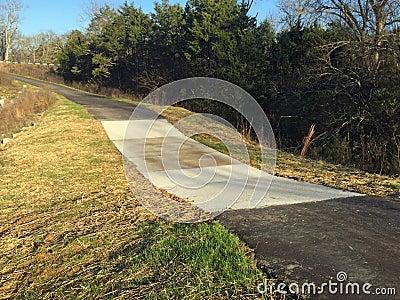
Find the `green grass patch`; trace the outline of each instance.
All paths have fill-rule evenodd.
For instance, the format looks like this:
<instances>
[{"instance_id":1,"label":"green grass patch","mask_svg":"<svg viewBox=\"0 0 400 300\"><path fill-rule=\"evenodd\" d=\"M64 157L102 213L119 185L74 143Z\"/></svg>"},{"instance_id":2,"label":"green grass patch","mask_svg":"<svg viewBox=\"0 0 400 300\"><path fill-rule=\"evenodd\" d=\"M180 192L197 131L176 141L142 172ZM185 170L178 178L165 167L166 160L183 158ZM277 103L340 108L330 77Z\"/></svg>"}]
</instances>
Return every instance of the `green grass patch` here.
<instances>
[{"instance_id":1,"label":"green grass patch","mask_svg":"<svg viewBox=\"0 0 400 300\"><path fill-rule=\"evenodd\" d=\"M76 103L69 101L65 103L66 106L70 112L72 114L80 118L81 119L90 119L92 118L90 114L84 109L83 110L82 106ZM54 112L56 116L56 114L58 113ZM61 116L62 114L64 112L61 112Z\"/></svg>"},{"instance_id":2,"label":"green grass patch","mask_svg":"<svg viewBox=\"0 0 400 300\"><path fill-rule=\"evenodd\" d=\"M237 238L231 234L220 224L216 222L192 225L170 224L160 221L139 223L136 232L131 232L125 243L113 248L111 237L104 237L100 239L92 237L79 238L76 242L86 246L85 250L73 255L77 263L86 260L92 250L103 248L110 250L105 261L99 264L96 270L97 275L89 280L82 278L76 278L76 283L80 288L72 290L70 285L56 291L60 294L69 296L66 298L84 298L88 295L95 298L107 298L111 299L123 293L146 299L250 299L250 295L254 295L254 282L260 281L260 274L254 271L254 262L246 256L245 249ZM30 297L40 295L40 291L23 292L23 297ZM115 279L115 274L122 275ZM70 262L69 267L74 267Z\"/></svg>"},{"instance_id":3,"label":"green grass patch","mask_svg":"<svg viewBox=\"0 0 400 300\"><path fill-rule=\"evenodd\" d=\"M228 149L224 143L220 140L210 135L204 134L198 134L191 137L191 138L201 143L218 151L225 154L229 155L229 153Z\"/></svg>"},{"instance_id":4,"label":"green grass patch","mask_svg":"<svg viewBox=\"0 0 400 300\"><path fill-rule=\"evenodd\" d=\"M388 182L387 187L391 189L395 192L400 192L400 183L389 183Z\"/></svg>"}]
</instances>

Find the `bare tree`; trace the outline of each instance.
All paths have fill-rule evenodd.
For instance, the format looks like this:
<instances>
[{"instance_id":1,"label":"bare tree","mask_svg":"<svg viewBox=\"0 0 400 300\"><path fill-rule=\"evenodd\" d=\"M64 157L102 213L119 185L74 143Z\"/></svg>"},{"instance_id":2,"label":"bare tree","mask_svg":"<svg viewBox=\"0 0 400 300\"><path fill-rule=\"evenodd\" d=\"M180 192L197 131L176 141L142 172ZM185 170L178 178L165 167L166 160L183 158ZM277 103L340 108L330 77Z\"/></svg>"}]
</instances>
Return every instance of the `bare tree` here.
<instances>
[{"instance_id":1,"label":"bare tree","mask_svg":"<svg viewBox=\"0 0 400 300\"><path fill-rule=\"evenodd\" d=\"M83 8L82 12L80 16L80 21L82 25L83 28L87 28L88 24L90 25L90 21L92 21L100 14L102 9L107 6L107 7L111 8L113 6L111 6L104 0L87 0Z\"/></svg>"},{"instance_id":2,"label":"bare tree","mask_svg":"<svg viewBox=\"0 0 400 300\"><path fill-rule=\"evenodd\" d=\"M290 28L298 28L309 27L315 24L318 20L321 13L321 8L319 4L318 0L279 0L278 6L282 13L282 20L285 25Z\"/></svg>"},{"instance_id":3,"label":"bare tree","mask_svg":"<svg viewBox=\"0 0 400 300\"><path fill-rule=\"evenodd\" d=\"M19 34L15 37L14 41L13 50L11 53L11 60L19 62L24 61L27 56L29 56L28 45L29 45L29 41L25 37L20 34Z\"/></svg>"},{"instance_id":4,"label":"bare tree","mask_svg":"<svg viewBox=\"0 0 400 300\"><path fill-rule=\"evenodd\" d=\"M15 38L10 56L13 61L23 62L42 63L55 63L59 52L63 45L63 37L56 35L53 31L49 30L30 36L23 36L19 34Z\"/></svg>"},{"instance_id":5,"label":"bare tree","mask_svg":"<svg viewBox=\"0 0 400 300\"><path fill-rule=\"evenodd\" d=\"M23 9L23 5L21 4L20 0L6 0L0 2L0 20L1 24L0 31L1 36L2 58L5 62L9 60L10 52L13 41L18 31L18 27L20 23L20 19L19 12Z\"/></svg>"},{"instance_id":6,"label":"bare tree","mask_svg":"<svg viewBox=\"0 0 400 300\"><path fill-rule=\"evenodd\" d=\"M322 47L326 49L324 58L333 72L339 71L330 64L331 54L337 50L346 48L350 50L349 55L356 54L360 59L356 61L360 68L360 72L357 72L356 76L367 73L374 78L388 57L398 56L398 44L394 41L398 36L398 32L397 27L400 22L400 0L280 0L279 6L282 12L284 23L290 28L295 28L300 29L306 27L310 27L315 24L328 27L336 26L336 28L343 31L342 40L330 41ZM352 82L357 82L358 78L353 78Z\"/></svg>"},{"instance_id":7,"label":"bare tree","mask_svg":"<svg viewBox=\"0 0 400 300\"><path fill-rule=\"evenodd\" d=\"M39 34L40 40L40 44L39 49L38 58L40 61L45 63L54 62L58 52L62 47L62 43L60 39L53 31L49 30L49 31L42 32Z\"/></svg>"},{"instance_id":8,"label":"bare tree","mask_svg":"<svg viewBox=\"0 0 400 300\"><path fill-rule=\"evenodd\" d=\"M371 60L370 71L375 72L378 70L381 64L381 55L382 51L391 50L386 47L390 38L394 34L394 30L400 22L400 0L325 0L320 3L320 7L324 10L329 21L337 21L342 23L350 29L356 39L365 46L371 55Z\"/></svg>"}]
</instances>

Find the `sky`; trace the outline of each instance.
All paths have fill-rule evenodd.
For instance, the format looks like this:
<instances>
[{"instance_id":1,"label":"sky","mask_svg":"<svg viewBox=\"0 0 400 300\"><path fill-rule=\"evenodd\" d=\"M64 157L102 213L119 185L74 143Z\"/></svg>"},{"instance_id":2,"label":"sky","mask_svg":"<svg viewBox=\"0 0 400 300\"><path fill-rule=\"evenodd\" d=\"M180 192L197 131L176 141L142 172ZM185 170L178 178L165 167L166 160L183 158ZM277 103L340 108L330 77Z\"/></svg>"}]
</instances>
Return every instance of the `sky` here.
<instances>
[{"instance_id":1,"label":"sky","mask_svg":"<svg viewBox=\"0 0 400 300\"><path fill-rule=\"evenodd\" d=\"M83 29L88 24L84 22L85 10L89 6L90 0L20 0L25 7L21 14L20 32L24 35L29 36L44 31L51 30L58 34L63 34L75 29ZM250 14L254 16L257 14L259 20L263 20L268 17L273 13L277 11L276 4L278 0L255 0ZM155 0L137 0L132 2L136 5L134 6L141 7L145 13L152 12ZM104 0L98 2L110 4L115 7L121 6L126 0ZM171 4L179 2L183 5L186 3L186 0L170 0ZM130 3L133 1L127 1Z\"/></svg>"}]
</instances>

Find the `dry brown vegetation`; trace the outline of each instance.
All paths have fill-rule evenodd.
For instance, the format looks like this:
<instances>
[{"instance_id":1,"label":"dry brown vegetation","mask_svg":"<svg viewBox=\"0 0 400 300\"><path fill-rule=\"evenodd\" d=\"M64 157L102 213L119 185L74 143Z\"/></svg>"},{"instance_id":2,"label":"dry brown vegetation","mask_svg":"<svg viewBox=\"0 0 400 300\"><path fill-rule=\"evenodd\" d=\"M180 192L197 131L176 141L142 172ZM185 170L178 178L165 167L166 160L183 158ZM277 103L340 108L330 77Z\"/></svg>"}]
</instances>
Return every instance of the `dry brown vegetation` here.
<instances>
[{"instance_id":1,"label":"dry brown vegetation","mask_svg":"<svg viewBox=\"0 0 400 300\"><path fill-rule=\"evenodd\" d=\"M2 89L2 93L5 93L7 91L6 88L12 89L14 87L15 89L15 86L13 82L13 80L8 77L4 76L0 76L0 85Z\"/></svg>"},{"instance_id":2,"label":"dry brown vegetation","mask_svg":"<svg viewBox=\"0 0 400 300\"><path fill-rule=\"evenodd\" d=\"M17 131L23 127L28 125L35 119L35 115L43 112L51 106L55 101L55 95L49 91L41 90L20 85L16 83L4 76L0 76L0 86L1 96L4 101L4 106L0 108L0 137L6 137Z\"/></svg>"},{"instance_id":3,"label":"dry brown vegetation","mask_svg":"<svg viewBox=\"0 0 400 300\"><path fill-rule=\"evenodd\" d=\"M357 169L335 164L331 164L323 161L301 158L295 155L284 152L278 152L277 158L276 175L279 176L322 185L331 187L360 193L368 195L383 196L389 196L400 200L400 178L397 176L389 176L370 173Z\"/></svg>"},{"instance_id":4,"label":"dry brown vegetation","mask_svg":"<svg viewBox=\"0 0 400 300\"><path fill-rule=\"evenodd\" d=\"M1 151L1 167L0 218L1 255L0 262L0 298L9 297L23 297L24 292L37 290L43 293L52 286L65 287L74 283L77 278L81 281L106 258L109 252L92 254L94 245L109 244L114 249L121 247L122 235L132 235L131 230L138 221L153 219L130 194L122 173L122 168L116 150L109 144L100 124L88 118L83 121L79 115L64 116L64 112L71 108L64 104L45 117L37 127L26 132ZM96 153L89 145L97 145L105 154ZM68 264L72 259L74 264Z\"/></svg>"},{"instance_id":5,"label":"dry brown vegetation","mask_svg":"<svg viewBox=\"0 0 400 300\"><path fill-rule=\"evenodd\" d=\"M55 71L55 66L38 65L28 64L17 64L0 62L0 71L3 72L16 74L29 77L37 78L37 79L49 81L61 84L63 83L62 77L56 75Z\"/></svg>"}]
</instances>

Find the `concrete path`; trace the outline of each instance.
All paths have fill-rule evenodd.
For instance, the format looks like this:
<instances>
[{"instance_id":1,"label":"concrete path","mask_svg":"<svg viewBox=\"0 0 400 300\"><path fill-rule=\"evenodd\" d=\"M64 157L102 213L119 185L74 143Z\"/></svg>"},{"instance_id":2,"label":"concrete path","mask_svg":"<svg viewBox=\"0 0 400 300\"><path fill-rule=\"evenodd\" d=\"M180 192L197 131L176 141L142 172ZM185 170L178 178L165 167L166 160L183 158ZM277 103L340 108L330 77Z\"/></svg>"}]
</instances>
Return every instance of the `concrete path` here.
<instances>
[{"instance_id":1,"label":"concrete path","mask_svg":"<svg viewBox=\"0 0 400 300\"><path fill-rule=\"evenodd\" d=\"M109 137L120 151L132 162L136 165L137 169L157 187L161 188L181 198L190 200L200 207L210 212L221 211L231 207L235 209L241 209L254 207L249 199L253 196L261 200L257 205L258 207L320 201L330 199L362 195L283 178L273 177L269 174L249 166L205 146L185 136L164 119L148 120L144 114L143 118L130 121L101 121ZM272 181L271 185L267 193L268 184ZM237 199L236 203L232 203L232 199Z\"/></svg>"},{"instance_id":2,"label":"concrete path","mask_svg":"<svg viewBox=\"0 0 400 300\"><path fill-rule=\"evenodd\" d=\"M252 209L238 209L225 211L218 219L255 250L256 257L268 274L282 279L287 283L324 282L335 279L337 272L346 272L351 282L372 283L373 289L381 287L393 287L397 289L397 296L389 296L381 298L375 295L368 297L364 295L359 296L323 295L316 298L330 299L400 299L400 240L400 202L388 198L362 197L358 195L348 198L353 194L320 186L274 177L270 190L260 208ZM127 122L135 106L50 84L14 76L19 80L35 85L50 89L82 105L96 118L101 120L109 135L117 147L129 157L143 174L160 186L167 188L182 197L192 196L194 201L201 203L205 194L223 184L225 171L233 169L237 180L232 181L238 184L245 174L249 174L250 179L259 172L186 138L176 131L163 119L158 119L149 139L145 140L140 126L150 119L154 119L154 112L144 110L139 119ZM192 174L199 170L198 159L206 154L204 164L216 161L216 174L211 183L200 192L193 193L177 185L165 176L167 172L176 172L175 167L161 164L160 140L165 132L171 128L173 132L164 146L167 154L169 147L182 144L181 170ZM131 125L138 129L127 134L125 143L126 149L121 148L125 128ZM249 204L239 199L235 208ZM251 186L245 187L251 191Z\"/></svg>"}]
</instances>

